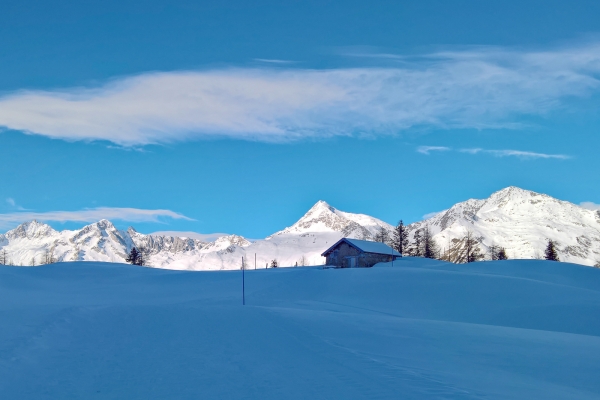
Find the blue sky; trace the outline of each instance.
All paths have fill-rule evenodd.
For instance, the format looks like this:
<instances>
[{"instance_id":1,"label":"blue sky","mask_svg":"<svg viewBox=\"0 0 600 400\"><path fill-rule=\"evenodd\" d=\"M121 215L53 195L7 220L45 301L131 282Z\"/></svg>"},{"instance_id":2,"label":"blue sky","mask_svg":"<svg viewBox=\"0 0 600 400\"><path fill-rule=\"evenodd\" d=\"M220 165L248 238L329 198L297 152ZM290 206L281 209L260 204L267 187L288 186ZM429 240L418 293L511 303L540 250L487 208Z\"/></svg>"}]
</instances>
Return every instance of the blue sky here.
<instances>
[{"instance_id":1,"label":"blue sky","mask_svg":"<svg viewBox=\"0 0 600 400\"><path fill-rule=\"evenodd\" d=\"M59 229L77 227L106 216L120 227L134 226L143 233L164 230L237 233L252 238L264 237L294 222L320 198L345 211L367 213L394 224L400 217L409 222L468 198L482 198L511 184L577 203L600 203L597 181L600 116L600 3L593 1L514 1L496 2L464 1L301 1L209 2L109 1L96 5L60 1L37 2L3 2L0 27L0 231L13 227L33 215Z\"/></svg>"}]
</instances>

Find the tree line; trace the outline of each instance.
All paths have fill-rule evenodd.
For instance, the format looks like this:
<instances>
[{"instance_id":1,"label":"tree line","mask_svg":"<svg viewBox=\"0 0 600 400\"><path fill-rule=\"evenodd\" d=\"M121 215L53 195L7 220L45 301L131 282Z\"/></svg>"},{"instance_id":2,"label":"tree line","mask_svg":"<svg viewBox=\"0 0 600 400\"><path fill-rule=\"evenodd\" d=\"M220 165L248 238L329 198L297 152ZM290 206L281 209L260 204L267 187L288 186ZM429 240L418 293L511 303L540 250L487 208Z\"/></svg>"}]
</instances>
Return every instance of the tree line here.
<instances>
[{"instance_id":1,"label":"tree line","mask_svg":"<svg viewBox=\"0 0 600 400\"><path fill-rule=\"evenodd\" d=\"M495 245L490 246L486 254L481 248L482 237L476 237L472 231L467 231L463 237L459 238L453 239L453 246L442 250L434 238L429 226L415 230L411 240L409 240L409 232L406 226L401 219L393 230L391 236L384 227L379 227L374 236L375 241L386 243L400 254L409 256L443 260L458 263L469 263L483 260L487 258L492 261L501 260L507 260L508 256L505 248L501 246ZM546 248L544 254L544 259L552 261L560 261L557 253L555 241L548 239ZM600 262L594 266L600 267Z\"/></svg>"}]
</instances>

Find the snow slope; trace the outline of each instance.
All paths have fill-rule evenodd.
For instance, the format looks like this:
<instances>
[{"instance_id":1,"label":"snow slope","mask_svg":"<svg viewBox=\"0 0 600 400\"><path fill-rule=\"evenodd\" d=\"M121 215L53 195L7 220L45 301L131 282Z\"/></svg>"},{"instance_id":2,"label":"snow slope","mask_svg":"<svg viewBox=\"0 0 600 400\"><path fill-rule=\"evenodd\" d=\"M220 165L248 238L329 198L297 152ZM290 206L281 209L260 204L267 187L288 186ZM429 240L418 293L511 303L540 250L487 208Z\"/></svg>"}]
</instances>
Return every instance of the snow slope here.
<instances>
[{"instance_id":1,"label":"snow slope","mask_svg":"<svg viewBox=\"0 0 600 400\"><path fill-rule=\"evenodd\" d=\"M317 268L293 268L246 271L246 306L241 305L241 271L193 272L154 269L95 262L73 262L30 268L0 267L0 392L5 399L310 399L484 399L600 399L600 365L600 270L576 265L535 260L455 264L407 257L400 261L367 269L324 270Z\"/></svg>"},{"instance_id":2,"label":"snow slope","mask_svg":"<svg viewBox=\"0 0 600 400\"><path fill-rule=\"evenodd\" d=\"M450 250L452 256L463 244L459 241L470 229L481 241L481 247L486 250L493 245L505 247L510 258L520 258L529 259L542 257L548 238L557 243L559 258L564 261L587 265L593 265L600 260L600 211L588 210L569 202L558 200L547 195L513 187L509 187L492 194L488 199L480 200L473 199L459 203L427 220L410 225L411 238L417 229L422 229L428 226L438 244L444 249Z\"/></svg>"}]
</instances>

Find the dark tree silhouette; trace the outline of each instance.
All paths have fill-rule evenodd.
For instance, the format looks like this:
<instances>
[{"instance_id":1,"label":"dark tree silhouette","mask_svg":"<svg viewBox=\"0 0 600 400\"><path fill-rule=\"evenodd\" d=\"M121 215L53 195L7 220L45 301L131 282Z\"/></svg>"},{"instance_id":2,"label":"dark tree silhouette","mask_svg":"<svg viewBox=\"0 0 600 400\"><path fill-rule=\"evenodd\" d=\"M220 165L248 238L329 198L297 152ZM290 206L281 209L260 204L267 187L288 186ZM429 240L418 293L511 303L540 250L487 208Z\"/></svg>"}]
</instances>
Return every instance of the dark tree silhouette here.
<instances>
[{"instance_id":1,"label":"dark tree silhouette","mask_svg":"<svg viewBox=\"0 0 600 400\"><path fill-rule=\"evenodd\" d=\"M435 241L432 236L428 226L423 230L422 243L422 256L426 258L430 258L435 259L439 257L439 249Z\"/></svg>"},{"instance_id":2,"label":"dark tree silhouette","mask_svg":"<svg viewBox=\"0 0 600 400\"><path fill-rule=\"evenodd\" d=\"M127 258L126 259L127 262L132 264L133 265L139 265L140 259L140 254L136 248L137 247L132 247L132 248Z\"/></svg>"},{"instance_id":3,"label":"dark tree silhouette","mask_svg":"<svg viewBox=\"0 0 600 400\"><path fill-rule=\"evenodd\" d=\"M501 247L500 247L497 254L497 260L507 260L508 258L506 254L506 252L505 248Z\"/></svg>"},{"instance_id":4,"label":"dark tree silhouette","mask_svg":"<svg viewBox=\"0 0 600 400\"><path fill-rule=\"evenodd\" d=\"M394 228L392 240L392 246L396 251L402 255L408 250L408 231L404 225L402 220L400 220L397 226Z\"/></svg>"},{"instance_id":5,"label":"dark tree silhouette","mask_svg":"<svg viewBox=\"0 0 600 400\"><path fill-rule=\"evenodd\" d=\"M545 250L545 259L551 261L559 261L559 259L555 246L555 242L550 239L549 238L547 246Z\"/></svg>"}]
</instances>

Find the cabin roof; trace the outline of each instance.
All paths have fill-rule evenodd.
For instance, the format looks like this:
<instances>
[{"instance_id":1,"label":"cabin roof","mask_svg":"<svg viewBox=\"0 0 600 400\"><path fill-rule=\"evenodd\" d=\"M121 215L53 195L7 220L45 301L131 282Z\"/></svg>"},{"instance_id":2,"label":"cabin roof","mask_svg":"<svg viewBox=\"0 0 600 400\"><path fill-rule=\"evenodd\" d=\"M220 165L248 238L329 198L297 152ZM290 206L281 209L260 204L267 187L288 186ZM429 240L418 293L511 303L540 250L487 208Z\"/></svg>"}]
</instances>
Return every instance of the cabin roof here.
<instances>
[{"instance_id":1,"label":"cabin roof","mask_svg":"<svg viewBox=\"0 0 600 400\"><path fill-rule=\"evenodd\" d=\"M397 256L401 256L401 254L394 250L389 246L384 243L362 240L346 238L342 238L323 253L322 256L325 256L332 251L341 243L344 242L348 243L351 246L362 252L369 253L391 255Z\"/></svg>"}]
</instances>

